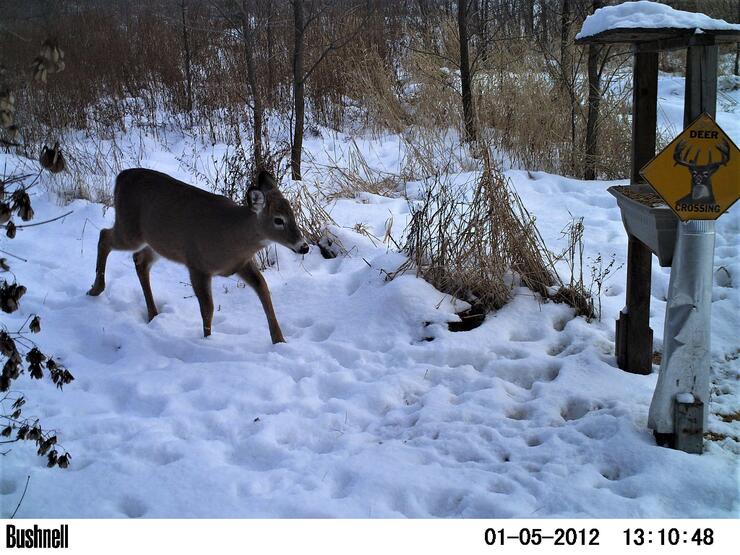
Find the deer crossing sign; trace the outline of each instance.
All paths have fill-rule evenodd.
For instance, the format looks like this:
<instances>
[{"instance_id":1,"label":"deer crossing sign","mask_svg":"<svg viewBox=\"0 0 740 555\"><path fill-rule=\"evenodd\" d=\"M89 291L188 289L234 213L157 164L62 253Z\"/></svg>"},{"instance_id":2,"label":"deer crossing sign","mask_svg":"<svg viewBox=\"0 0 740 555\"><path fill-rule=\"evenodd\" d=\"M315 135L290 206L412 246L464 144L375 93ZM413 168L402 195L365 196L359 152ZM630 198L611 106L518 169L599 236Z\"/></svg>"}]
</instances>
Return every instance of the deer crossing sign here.
<instances>
[{"instance_id":1,"label":"deer crossing sign","mask_svg":"<svg viewBox=\"0 0 740 555\"><path fill-rule=\"evenodd\" d=\"M682 220L715 220L728 209L740 196L740 152L737 147L709 115L705 113L700 116L642 169L641 174L678 216Z\"/></svg>"}]
</instances>

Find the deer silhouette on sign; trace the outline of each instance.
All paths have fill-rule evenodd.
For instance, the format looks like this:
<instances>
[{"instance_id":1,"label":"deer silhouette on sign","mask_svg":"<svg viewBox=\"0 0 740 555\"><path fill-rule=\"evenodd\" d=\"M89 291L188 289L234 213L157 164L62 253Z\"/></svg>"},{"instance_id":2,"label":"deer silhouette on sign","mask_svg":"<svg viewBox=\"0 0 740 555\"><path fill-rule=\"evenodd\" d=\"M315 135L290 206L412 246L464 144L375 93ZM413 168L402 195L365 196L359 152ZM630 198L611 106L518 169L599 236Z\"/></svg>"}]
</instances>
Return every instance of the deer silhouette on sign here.
<instances>
[{"instance_id":1,"label":"deer silhouette on sign","mask_svg":"<svg viewBox=\"0 0 740 555\"><path fill-rule=\"evenodd\" d=\"M713 174L721 167L727 164L730 159L730 150L728 141L724 139L715 147L719 152L722 158L717 162L713 162L712 155L712 149L709 150L708 163L703 165L697 164L702 149L698 149L690 162L688 158L689 150L684 151L685 147L685 141L679 141L674 149L673 156L675 165L679 165L687 168L691 175L691 189L689 193L678 201L677 204L716 204L711 179Z\"/></svg>"}]
</instances>

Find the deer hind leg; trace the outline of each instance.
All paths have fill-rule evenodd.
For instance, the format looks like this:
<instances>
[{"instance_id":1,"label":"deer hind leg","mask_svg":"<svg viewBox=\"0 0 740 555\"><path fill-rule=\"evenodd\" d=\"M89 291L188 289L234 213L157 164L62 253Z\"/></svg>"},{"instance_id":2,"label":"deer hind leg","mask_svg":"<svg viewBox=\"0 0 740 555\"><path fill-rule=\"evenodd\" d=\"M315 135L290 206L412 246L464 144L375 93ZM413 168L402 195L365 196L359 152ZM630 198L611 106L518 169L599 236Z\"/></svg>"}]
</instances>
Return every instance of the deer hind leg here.
<instances>
[{"instance_id":1,"label":"deer hind leg","mask_svg":"<svg viewBox=\"0 0 740 555\"><path fill-rule=\"evenodd\" d=\"M261 273L254 264L255 263L251 261L246 265L237 273L243 280L255 290L260 300L267 319L271 337L273 343L284 343L285 340L277 320L271 300L271 296L266 283Z\"/></svg>"},{"instance_id":2,"label":"deer hind leg","mask_svg":"<svg viewBox=\"0 0 740 555\"><path fill-rule=\"evenodd\" d=\"M132 254L137 274L143 291L148 313L148 321L151 321L158 313L151 289L150 280L150 270L157 257L156 253L149 247L145 248Z\"/></svg>"},{"instance_id":3,"label":"deer hind leg","mask_svg":"<svg viewBox=\"0 0 740 555\"><path fill-rule=\"evenodd\" d=\"M212 298L211 283L211 276L205 273L190 268L190 274L191 284L195 294L199 302L200 310L202 318L204 337L211 335L211 329L214 307Z\"/></svg>"}]
</instances>

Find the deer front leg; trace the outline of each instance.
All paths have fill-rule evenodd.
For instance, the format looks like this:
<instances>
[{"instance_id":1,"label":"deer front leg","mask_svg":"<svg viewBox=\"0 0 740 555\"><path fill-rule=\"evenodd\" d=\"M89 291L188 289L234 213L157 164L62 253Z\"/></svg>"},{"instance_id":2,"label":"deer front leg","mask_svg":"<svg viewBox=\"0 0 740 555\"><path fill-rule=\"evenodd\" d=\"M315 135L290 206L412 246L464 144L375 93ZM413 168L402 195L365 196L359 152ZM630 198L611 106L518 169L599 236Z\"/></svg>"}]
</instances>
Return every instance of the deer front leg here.
<instances>
[{"instance_id":1,"label":"deer front leg","mask_svg":"<svg viewBox=\"0 0 740 555\"><path fill-rule=\"evenodd\" d=\"M271 338L273 343L284 343L285 341L274 311L268 287L260 271L259 271L252 260L237 273L245 282L255 290L260 300L267 319Z\"/></svg>"},{"instance_id":2,"label":"deer front leg","mask_svg":"<svg viewBox=\"0 0 740 555\"><path fill-rule=\"evenodd\" d=\"M191 284L199 303L203 326L204 337L211 335L211 329L214 307L212 298L211 283L211 276L202 272L189 267Z\"/></svg>"},{"instance_id":3,"label":"deer front leg","mask_svg":"<svg viewBox=\"0 0 740 555\"><path fill-rule=\"evenodd\" d=\"M96 267L96 273L94 283L87 294L93 296L98 296L105 290L105 272L107 259L112 249L113 235L113 228L101 230L99 237Z\"/></svg>"}]
</instances>

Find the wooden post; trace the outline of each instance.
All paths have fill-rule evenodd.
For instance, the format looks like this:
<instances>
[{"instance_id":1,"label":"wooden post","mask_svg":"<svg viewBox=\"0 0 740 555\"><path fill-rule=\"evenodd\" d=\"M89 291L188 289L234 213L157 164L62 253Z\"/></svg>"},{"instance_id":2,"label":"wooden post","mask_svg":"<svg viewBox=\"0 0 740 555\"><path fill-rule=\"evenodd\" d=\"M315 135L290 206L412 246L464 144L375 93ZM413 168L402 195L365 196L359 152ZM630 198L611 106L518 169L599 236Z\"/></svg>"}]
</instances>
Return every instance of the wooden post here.
<instances>
[{"instance_id":1,"label":"wooden post","mask_svg":"<svg viewBox=\"0 0 740 555\"><path fill-rule=\"evenodd\" d=\"M684 115L684 128L688 127L694 120L704 112L715 118L716 114L718 46L692 46L687 48Z\"/></svg>"},{"instance_id":2,"label":"wooden post","mask_svg":"<svg viewBox=\"0 0 740 555\"><path fill-rule=\"evenodd\" d=\"M648 374L652 371L653 332L649 325L652 253L647 247L633 236L628 237L626 305L622 311L616 325L616 350L618 367L631 373ZM656 141L657 101L658 52L634 52L633 79L632 148L631 173L631 186L645 183L639 173L640 169L654 157Z\"/></svg>"}]
</instances>

